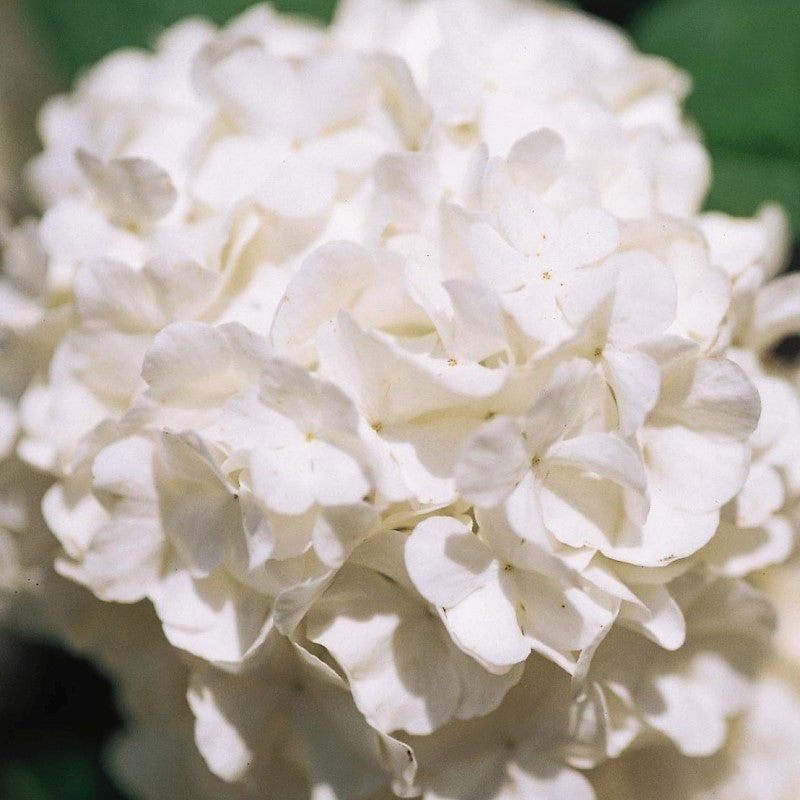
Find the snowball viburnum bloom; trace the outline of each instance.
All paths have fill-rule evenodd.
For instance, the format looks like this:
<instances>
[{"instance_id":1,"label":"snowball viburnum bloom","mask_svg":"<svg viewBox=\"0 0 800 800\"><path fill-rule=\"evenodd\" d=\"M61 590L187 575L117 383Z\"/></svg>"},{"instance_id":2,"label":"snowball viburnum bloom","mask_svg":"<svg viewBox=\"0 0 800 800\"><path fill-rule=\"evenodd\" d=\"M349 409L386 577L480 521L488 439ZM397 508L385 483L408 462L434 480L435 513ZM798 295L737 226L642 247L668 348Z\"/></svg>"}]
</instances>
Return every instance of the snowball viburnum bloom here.
<instances>
[{"instance_id":1,"label":"snowball viburnum bloom","mask_svg":"<svg viewBox=\"0 0 800 800\"><path fill-rule=\"evenodd\" d=\"M707 755L722 746L728 718L744 709L756 666L739 655L757 650L772 623L763 599L741 582L748 573L784 559L791 547L798 480L795 441L778 436L783 408L799 409L795 384L770 369L763 351L798 323L797 304L774 302L788 278L772 282L782 256L780 212L768 209L751 222L697 213L708 181L707 155L681 113L687 78L660 59L637 55L620 33L569 10L520 0L348 0L327 31L256 6L221 30L194 19L166 31L152 53L113 53L41 114L44 151L29 168L42 217L2 231L5 273L0 289L5 373L0 384L0 457L45 475L31 491L60 547L54 569L115 610L153 605L160 646L175 659L181 725L137 716L171 739L199 791L226 797L490 799L592 797L592 786L578 771L663 736L688 755ZM706 734L683 720L695 703ZM725 625L726 614L750 625L738 635ZM134 736L126 752L144 759Z\"/></svg>"}]
</instances>

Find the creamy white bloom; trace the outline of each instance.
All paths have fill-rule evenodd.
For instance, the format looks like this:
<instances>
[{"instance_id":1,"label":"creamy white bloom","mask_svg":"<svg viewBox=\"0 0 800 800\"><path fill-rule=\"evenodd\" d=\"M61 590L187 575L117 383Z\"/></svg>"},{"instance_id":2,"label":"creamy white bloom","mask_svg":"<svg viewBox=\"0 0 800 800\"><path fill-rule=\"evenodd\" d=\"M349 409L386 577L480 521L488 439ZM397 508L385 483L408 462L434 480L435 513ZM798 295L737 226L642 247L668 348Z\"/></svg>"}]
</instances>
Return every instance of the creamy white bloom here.
<instances>
[{"instance_id":1,"label":"creamy white bloom","mask_svg":"<svg viewBox=\"0 0 800 800\"><path fill-rule=\"evenodd\" d=\"M187 698L196 718L196 742L211 771L228 782L239 782L250 796L280 796L361 797L391 780L393 764L406 771L415 761L411 750L392 737L379 735L360 715L341 677L323 662L276 635L266 645L259 662L245 674L233 676L208 668L197 669L192 675Z\"/></svg>"},{"instance_id":2,"label":"creamy white bloom","mask_svg":"<svg viewBox=\"0 0 800 800\"><path fill-rule=\"evenodd\" d=\"M641 636L632 637L618 625L600 645L586 674L576 688L579 692L572 719L574 742L569 758L581 766L597 764L607 757L616 757L634 742L639 746L666 736L684 755L705 756L717 751L725 740L727 719L743 711L750 699L750 685L769 651L769 638L774 626L774 615L767 599L755 592L745 583L727 579L709 581L690 574L676 581L673 590L685 620L686 636L683 645L669 653Z\"/></svg>"},{"instance_id":3,"label":"creamy white bloom","mask_svg":"<svg viewBox=\"0 0 800 800\"><path fill-rule=\"evenodd\" d=\"M378 535L354 554L353 563L340 571L328 590L314 605L307 617L308 637L325 647L337 660L348 678L355 702L370 723L386 734L401 729L413 734L429 734L452 718L466 719L486 714L498 705L506 692L519 679L521 670L505 668L500 675L489 674L475 661L460 651L427 603L415 593L402 562L403 537L400 533Z\"/></svg>"},{"instance_id":4,"label":"creamy white bloom","mask_svg":"<svg viewBox=\"0 0 800 800\"><path fill-rule=\"evenodd\" d=\"M733 800L746 797L755 800L788 800L796 796L800 783L796 754L800 736L800 695L795 684L766 677L757 687L751 709L735 726L730 742L722 752L710 758L693 761L667 748L648 748L624 757L619 763L611 762L593 778L598 800L633 800L642 796L642 792L659 800L677 799L700 800Z\"/></svg>"},{"instance_id":5,"label":"creamy white bloom","mask_svg":"<svg viewBox=\"0 0 800 800\"><path fill-rule=\"evenodd\" d=\"M563 672L546 660L534 655L528 662L520 682L509 691L502 705L490 716L464 722L452 722L434 736L411 738L418 763L417 786L425 800L444 800L448 798L469 798L473 800L513 800L530 797L552 800L562 798L595 799L588 780L576 770L564 764L561 750L569 735L567 711L570 693L569 682Z\"/></svg>"},{"instance_id":6,"label":"creamy white bloom","mask_svg":"<svg viewBox=\"0 0 800 800\"><path fill-rule=\"evenodd\" d=\"M663 736L686 754L707 755L723 745L728 719L744 708L770 618L764 600L739 582L747 573L784 559L792 545L800 415L795 387L769 367L763 351L798 324L796 301L778 301L793 279L774 280L783 247L780 213L769 209L750 222L697 213L708 178L707 155L680 114L687 78L660 60L637 55L621 35L572 11L519 0L350 0L328 31L256 7L221 30L193 20L166 31L152 53L113 53L41 114L44 151L29 168L43 216L2 234L6 275L0 284L0 319L10 367L0 380L0 452L42 472L42 511L61 548L55 569L86 587L125 623L144 600L156 610L160 651L191 665L189 696L172 725L143 713L119 758L148 759L147 731L168 744L199 796L384 799L392 794L451 800L593 796L578 770ZM167 781L139 787L147 797L166 791Z\"/></svg>"}]
</instances>

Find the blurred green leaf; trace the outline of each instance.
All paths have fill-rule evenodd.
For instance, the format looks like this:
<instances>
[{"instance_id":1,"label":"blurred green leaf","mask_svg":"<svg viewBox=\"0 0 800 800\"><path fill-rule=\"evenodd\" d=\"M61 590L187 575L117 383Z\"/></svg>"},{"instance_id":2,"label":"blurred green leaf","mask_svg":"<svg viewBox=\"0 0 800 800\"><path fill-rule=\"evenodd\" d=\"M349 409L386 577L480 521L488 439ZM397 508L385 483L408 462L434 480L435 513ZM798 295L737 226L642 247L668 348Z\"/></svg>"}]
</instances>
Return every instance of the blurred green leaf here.
<instances>
[{"instance_id":1,"label":"blurred green leaf","mask_svg":"<svg viewBox=\"0 0 800 800\"><path fill-rule=\"evenodd\" d=\"M0 772L0 797L4 800L122 800L122 796L112 786L102 771L96 752L90 748L71 748L71 749L52 751L28 758L11 761Z\"/></svg>"},{"instance_id":2,"label":"blurred green leaf","mask_svg":"<svg viewBox=\"0 0 800 800\"><path fill-rule=\"evenodd\" d=\"M149 46L161 30L183 17L202 16L221 24L254 4L252 0L22 0L28 15L46 39L57 66L63 70L67 79L71 79L83 68L96 62L111 50L126 46ZM272 4L280 10L317 18L329 22L336 0L276 0Z\"/></svg>"},{"instance_id":3,"label":"blurred green leaf","mask_svg":"<svg viewBox=\"0 0 800 800\"><path fill-rule=\"evenodd\" d=\"M699 123L714 161L715 179L708 205L735 214L751 214L761 202L774 199L783 203L792 215L796 235L800 238L800 17L796 0L656 0L635 17L631 30L641 49L666 56L688 71L694 78L694 90L687 103L688 112Z\"/></svg>"}]
</instances>

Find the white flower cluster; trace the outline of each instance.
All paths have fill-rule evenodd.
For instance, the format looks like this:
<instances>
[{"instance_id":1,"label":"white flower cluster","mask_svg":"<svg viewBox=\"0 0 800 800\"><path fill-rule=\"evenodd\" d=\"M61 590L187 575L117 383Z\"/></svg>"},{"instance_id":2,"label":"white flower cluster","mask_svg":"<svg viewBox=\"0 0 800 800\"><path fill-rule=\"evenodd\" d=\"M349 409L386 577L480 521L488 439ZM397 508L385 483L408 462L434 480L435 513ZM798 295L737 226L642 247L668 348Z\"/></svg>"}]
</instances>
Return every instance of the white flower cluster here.
<instances>
[{"instance_id":1,"label":"white flower cluster","mask_svg":"<svg viewBox=\"0 0 800 800\"><path fill-rule=\"evenodd\" d=\"M698 213L708 182L708 157L680 110L688 79L661 59L641 56L614 29L559 7L515 0L348 0L328 31L256 7L221 31L192 20L166 31L153 54L125 51L111 55L41 113L44 152L29 167L43 216L5 232L0 324L4 333L0 448L12 481L59 541L56 571L89 589L103 604L49 576L43 603L59 607L57 627L118 675L134 729L116 751L121 770L139 796L156 800L190 785L192 798L499 800L596 797L585 771L632 748L669 744L685 756L707 756L724 747L730 718L746 709L774 622L771 606L744 578L786 558L794 546L794 507L800 494L800 403L797 388L764 358L774 341L800 326L800 291L778 278L787 238L782 212L770 207L751 221ZM13 553L26 538L3 493L0 530Z\"/></svg>"}]
</instances>

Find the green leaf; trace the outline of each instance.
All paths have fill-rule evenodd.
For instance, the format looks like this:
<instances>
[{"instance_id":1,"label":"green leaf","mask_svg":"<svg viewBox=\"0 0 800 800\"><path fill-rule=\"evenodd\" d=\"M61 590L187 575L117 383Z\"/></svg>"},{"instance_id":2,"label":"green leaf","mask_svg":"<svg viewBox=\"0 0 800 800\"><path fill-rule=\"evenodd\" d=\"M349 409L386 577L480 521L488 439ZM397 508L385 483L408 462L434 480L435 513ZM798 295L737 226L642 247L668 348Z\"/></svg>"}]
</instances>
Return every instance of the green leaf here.
<instances>
[{"instance_id":1,"label":"green leaf","mask_svg":"<svg viewBox=\"0 0 800 800\"><path fill-rule=\"evenodd\" d=\"M791 213L796 236L800 237L800 14L795 0L656 0L634 19L631 31L642 50L666 56L688 71L694 79L694 90L687 103L687 111L700 125L715 164L715 179L708 205L733 214L751 214L760 203L774 199L784 204Z\"/></svg>"},{"instance_id":2,"label":"green leaf","mask_svg":"<svg viewBox=\"0 0 800 800\"><path fill-rule=\"evenodd\" d=\"M28 15L42 33L56 62L68 79L72 79L81 69L94 63L111 51L123 47L144 47L150 45L161 30L180 19L189 16L202 16L220 24L253 5L253 0L21 0ZM275 0L274 4L279 10L309 16L328 22L333 12L335 0Z\"/></svg>"},{"instance_id":3,"label":"green leaf","mask_svg":"<svg viewBox=\"0 0 800 800\"><path fill-rule=\"evenodd\" d=\"M723 146L715 146L713 150L715 180L707 202L708 207L723 210L736 215L749 215L766 199L778 199L785 207L794 222L796 238L800 238L800 159L789 159L769 154L764 155L757 152L746 152L739 149L727 149Z\"/></svg>"},{"instance_id":4,"label":"green leaf","mask_svg":"<svg viewBox=\"0 0 800 800\"><path fill-rule=\"evenodd\" d=\"M90 747L71 747L67 749L52 750L23 759L9 761L0 772L0 796L5 800L122 800L122 796L112 786L100 767L98 754Z\"/></svg>"}]
</instances>

